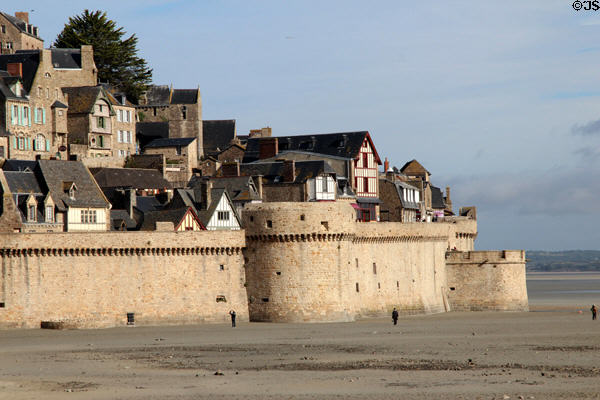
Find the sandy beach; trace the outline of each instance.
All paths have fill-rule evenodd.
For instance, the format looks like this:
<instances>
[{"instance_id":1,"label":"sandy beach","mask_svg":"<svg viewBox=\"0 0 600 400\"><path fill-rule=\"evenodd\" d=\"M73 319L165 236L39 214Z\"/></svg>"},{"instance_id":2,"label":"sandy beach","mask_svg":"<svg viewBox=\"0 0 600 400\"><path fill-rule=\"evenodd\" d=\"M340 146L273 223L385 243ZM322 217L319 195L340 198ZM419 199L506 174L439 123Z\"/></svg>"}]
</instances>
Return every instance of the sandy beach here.
<instances>
[{"instance_id":1,"label":"sandy beach","mask_svg":"<svg viewBox=\"0 0 600 400\"><path fill-rule=\"evenodd\" d=\"M591 313L561 312L499 313L494 312L450 313L402 318L396 327L389 319L364 320L352 323L299 324L239 323L237 329L224 324L170 327L135 327L98 330L16 330L0 331L0 399L220 399L509 399L600 399L600 365L598 361L600 322L591 320Z\"/></svg>"}]
</instances>

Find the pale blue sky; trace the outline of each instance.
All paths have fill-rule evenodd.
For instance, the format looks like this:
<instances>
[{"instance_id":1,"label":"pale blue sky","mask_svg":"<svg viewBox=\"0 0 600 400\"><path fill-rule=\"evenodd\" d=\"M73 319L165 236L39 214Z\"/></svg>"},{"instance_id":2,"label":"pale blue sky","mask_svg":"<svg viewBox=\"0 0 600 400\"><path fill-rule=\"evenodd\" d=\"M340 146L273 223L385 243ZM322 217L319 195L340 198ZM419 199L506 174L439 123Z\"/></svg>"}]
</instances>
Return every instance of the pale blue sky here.
<instances>
[{"instance_id":1,"label":"pale blue sky","mask_svg":"<svg viewBox=\"0 0 600 400\"><path fill-rule=\"evenodd\" d=\"M479 225L478 249L600 249L599 219L595 207L600 196L600 51L600 12L574 11L569 0L436 1L424 2L386 1L232 1L150 0L54 2L21 0L18 9L3 9L8 12L33 10L30 21L39 27L48 47L69 17L100 5L110 18L138 37L140 53L154 70L154 82L182 88L201 87L205 119L236 118L238 134L246 134L249 129L271 126L275 135L369 130L379 152L399 167L415 157L431 172L435 186L451 185L454 205L478 205Z\"/></svg>"}]
</instances>

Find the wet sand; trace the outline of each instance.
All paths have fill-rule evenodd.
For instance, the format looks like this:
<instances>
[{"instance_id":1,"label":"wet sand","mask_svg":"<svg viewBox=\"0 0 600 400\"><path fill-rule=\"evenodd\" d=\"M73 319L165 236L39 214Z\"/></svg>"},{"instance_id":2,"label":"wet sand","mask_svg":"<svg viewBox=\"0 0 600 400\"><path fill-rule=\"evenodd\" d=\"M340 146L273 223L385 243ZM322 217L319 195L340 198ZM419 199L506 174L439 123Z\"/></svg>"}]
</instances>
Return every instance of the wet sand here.
<instances>
[{"instance_id":1,"label":"wet sand","mask_svg":"<svg viewBox=\"0 0 600 400\"><path fill-rule=\"evenodd\" d=\"M600 399L600 322L591 320L591 313L563 312L496 313L489 312L452 313L403 317L395 328L389 319L367 320L352 323L292 324L241 323L234 329L225 324L175 327L137 327L100 330L22 330L0 331L0 399L282 399Z\"/></svg>"}]
</instances>

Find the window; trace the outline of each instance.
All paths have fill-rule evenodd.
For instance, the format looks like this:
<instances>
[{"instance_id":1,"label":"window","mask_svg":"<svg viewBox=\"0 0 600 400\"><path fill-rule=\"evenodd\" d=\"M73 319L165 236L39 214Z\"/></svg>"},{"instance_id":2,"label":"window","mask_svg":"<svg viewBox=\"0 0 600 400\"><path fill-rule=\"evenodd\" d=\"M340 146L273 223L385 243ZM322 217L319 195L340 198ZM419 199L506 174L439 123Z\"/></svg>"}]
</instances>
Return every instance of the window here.
<instances>
[{"instance_id":1,"label":"window","mask_svg":"<svg viewBox=\"0 0 600 400\"><path fill-rule=\"evenodd\" d=\"M40 124L44 123L44 112L43 108L39 107L34 109L34 119L35 123Z\"/></svg>"},{"instance_id":2,"label":"window","mask_svg":"<svg viewBox=\"0 0 600 400\"><path fill-rule=\"evenodd\" d=\"M98 144L100 148L103 148L105 143L104 143L105 141L103 136L99 136L98 139Z\"/></svg>"},{"instance_id":3,"label":"window","mask_svg":"<svg viewBox=\"0 0 600 400\"><path fill-rule=\"evenodd\" d=\"M103 110L103 105L101 104L98 105L99 109L99 113L100 111L102 114Z\"/></svg>"},{"instance_id":4,"label":"window","mask_svg":"<svg viewBox=\"0 0 600 400\"><path fill-rule=\"evenodd\" d=\"M267 220L266 223L267 228L272 228L272 222L271 220Z\"/></svg>"},{"instance_id":5,"label":"window","mask_svg":"<svg viewBox=\"0 0 600 400\"><path fill-rule=\"evenodd\" d=\"M119 130L118 133L118 142L121 143L123 142L123 131Z\"/></svg>"},{"instance_id":6,"label":"window","mask_svg":"<svg viewBox=\"0 0 600 400\"><path fill-rule=\"evenodd\" d=\"M220 295L216 296L216 301L217 303L222 302L227 302L226 297L225 295Z\"/></svg>"},{"instance_id":7,"label":"window","mask_svg":"<svg viewBox=\"0 0 600 400\"><path fill-rule=\"evenodd\" d=\"M223 264L219 265L219 271L224 271L225 269Z\"/></svg>"},{"instance_id":8,"label":"window","mask_svg":"<svg viewBox=\"0 0 600 400\"><path fill-rule=\"evenodd\" d=\"M323 176L322 179L322 191L324 192L328 192L328 178L325 176Z\"/></svg>"},{"instance_id":9,"label":"window","mask_svg":"<svg viewBox=\"0 0 600 400\"><path fill-rule=\"evenodd\" d=\"M373 263L373 273L376 274L377 274L377 270L376 263Z\"/></svg>"},{"instance_id":10,"label":"window","mask_svg":"<svg viewBox=\"0 0 600 400\"><path fill-rule=\"evenodd\" d=\"M28 124L29 116L29 107L23 107L23 125L27 125Z\"/></svg>"},{"instance_id":11,"label":"window","mask_svg":"<svg viewBox=\"0 0 600 400\"><path fill-rule=\"evenodd\" d=\"M218 211L218 215L217 216L219 221L226 221L230 219L229 212L230 211Z\"/></svg>"},{"instance_id":12,"label":"window","mask_svg":"<svg viewBox=\"0 0 600 400\"><path fill-rule=\"evenodd\" d=\"M369 181L367 177L363 178L363 192L369 192Z\"/></svg>"},{"instance_id":13,"label":"window","mask_svg":"<svg viewBox=\"0 0 600 400\"><path fill-rule=\"evenodd\" d=\"M368 168L368 155L367 153L363 153L363 168Z\"/></svg>"},{"instance_id":14,"label":"window","mask_svg":"<svg viewBox=\"0 0 600 400\"><path fill-rule=\"evenodd\" d=\"M126 112L125 110L125 122L131 122L131 113L128 109Z\"/></svg>"},{"instance_id":15,"label":"window","mask_svg":"<svg viewBox=\"0 0 600 400\"><path fill-rule=\"evenodd\" d=\"M43 91L42 87L38 87L38 96L41 97L43 92Z\"/></svg>"},{"instance_id":16,"label":"window","mask_svg":"<svg viewBox=\"0 0 600 400\"><path fill-rule=\"evenodd\" d=\"M1 31L3 34L6 33L6 27L5 25L1 25Z\"/></svg>"},{"instance_id":17,"label":"window","mask_svg":"<svg viewBox=\"0 0 600 400\"><path fill-rule=\"evenodd\" d=\"M81 213L81 223L89 224L93 224L97 223L97 217L96 210L82 210Z\"/></svg>"},{"instance_id":18,"label":"window","mask_svg":"<svg viewBox=\"0 0 600 400\"><path fill-rule=\"evenodd\" d=\"M33 222L37 221L36 220L36 206L34 205L29 205L28 208L28 221Z\"/></svg>"},{"instance_id":19,"label":"window","mask_svg":"<svg viewBox=\"0 0 600 400\"><path fill-rule=\"evenodd\" d=\"M182 118L184 121L187 117L187 108L186 106L182 106L181 110L182 114Z\"/></svg>"},{"instance_id":20,"label":"window","mask_svg":"<svg viewBox=\"0 0 600 400\"><path fill-rule=\"evenodd\" d=\"M105 121L104 117L98 117L98 127L101 128L105 128Z\"/></svg>"},{"instance_id":21,"label":"window","mask_svg":"<svg viewBox=\"0 0 600 400\"><path fill-rule=\"evenodd\" d=\"M359 284L357 281L356 286L356 292L357 292L361 291L359 289Z\"/></svg>"},{"instance_id":22,"label":"window","mask_svg":"<svg viewBox=\"0 0 600 400\"><path fill-rule=\"evenodd\" d=\"M35 141L34 139L34 147L36 151L45 151L46 149L46 141L45 137L41 134L38 134L36 137Z\"/></svg>"},{"instance_id":23,"label":"window","mask_svg":"<svg viewBox=\"0 0 600 400\"><path fill-rule=\"evenodd\" d=\"M50 97L50 93L49 88L46 88L46 98L49 99Z\"/></svg>"},{"instance_id":24,"label":"window","mask_svg":"<svg viewBox=\"0 0 600 400\"><path fill-rule=\"evenodd\" d=\"M4 146L0 146L0 158L5 158L5 150Z\"/></svg>"},{"instance_id":25,"label":"window","mask_svg":"<svg viewBox=\"0 0 600 400\"><path fill-rule=\"evenodd\" d=\"M18 140L18 149L20 150L24 150L25 148L25 139L23 137L19 137Z\"/></svg>"},{"instance_id":26,"label":"window","mask_svg":"<svg viewBox=\"0 0 600 400\"><path fill-rule=\"evenodd\" d=\"M131 131L126 131L126 140L127 138L126 142L128 143L132 143L132 135Z\"/></svg>"},{"instance_id":27,"label":"window","mask_svg":"<svg viewBox=\"0 0 600 400\"><path fill-rule=\"evenodd\" d=\"M54 222L54 208L51 206L46 206L45 209L45 221L49 223Z\"/></svg>"}]
</instances>

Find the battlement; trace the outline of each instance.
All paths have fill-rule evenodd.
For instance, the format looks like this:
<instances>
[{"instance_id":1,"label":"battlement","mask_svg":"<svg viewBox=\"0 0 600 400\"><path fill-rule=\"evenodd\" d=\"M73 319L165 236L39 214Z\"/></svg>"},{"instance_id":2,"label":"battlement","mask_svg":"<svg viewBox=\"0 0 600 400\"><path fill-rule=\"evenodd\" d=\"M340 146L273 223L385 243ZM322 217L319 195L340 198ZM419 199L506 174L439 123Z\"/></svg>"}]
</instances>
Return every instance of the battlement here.
<instances>
[{"instance_id":1,"label":"battlement","mask_svg":"<svg viewBox=\"0 0 600 400\"><path fill-rule=\"evenodd\" d=\"M448 263L465 264L479 263L483 264L490 263L496 264L509 263L525 263L525 250L501 250L499 251L467 251L463 252L459 251L451 251L446 253L446 259Z\"/></svg>"}]
</instances>

